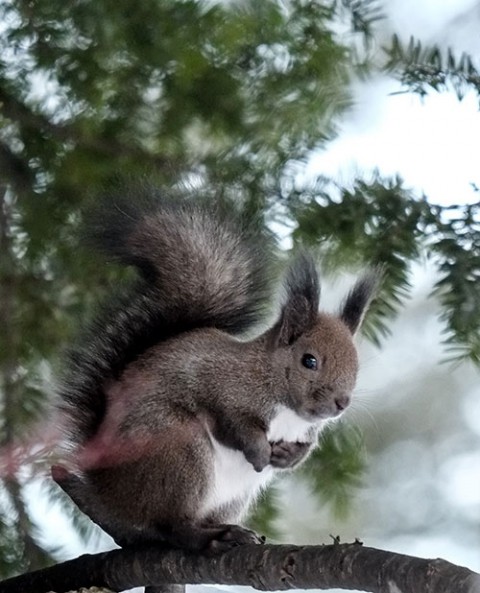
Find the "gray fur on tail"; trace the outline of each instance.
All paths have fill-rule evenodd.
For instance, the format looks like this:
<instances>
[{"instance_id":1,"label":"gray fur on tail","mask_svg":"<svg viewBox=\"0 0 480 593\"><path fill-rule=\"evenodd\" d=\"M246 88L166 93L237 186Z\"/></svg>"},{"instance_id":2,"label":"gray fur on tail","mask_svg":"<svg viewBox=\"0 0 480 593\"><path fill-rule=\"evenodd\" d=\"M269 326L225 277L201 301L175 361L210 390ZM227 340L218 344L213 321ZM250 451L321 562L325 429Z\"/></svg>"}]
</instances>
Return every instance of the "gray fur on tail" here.
<instances>
[{"instance_id":1,"label":"gray fur on tail","mask_svg":"<svg viewBox=\"0 0 480 593\"><path fill-rule=\"evenodd\" d=\"M91 244L119 262L136 267L140 273L137 280L103 307L77 344L68 352L66 370L61 387L61 407L68 412L76 428L73 441L85 441L94 435L103 418L106 406L104 387L108 380L118 378L127 365L154 344L185 331L203 327L215 327L234 335L251 329L262 317L271 294L272 241L258 221L247 220L232 208L197 199L162 195L157 189L148 186L116 196L106 196L86 219L87 238Z\"/></svg>"}]
</instances>

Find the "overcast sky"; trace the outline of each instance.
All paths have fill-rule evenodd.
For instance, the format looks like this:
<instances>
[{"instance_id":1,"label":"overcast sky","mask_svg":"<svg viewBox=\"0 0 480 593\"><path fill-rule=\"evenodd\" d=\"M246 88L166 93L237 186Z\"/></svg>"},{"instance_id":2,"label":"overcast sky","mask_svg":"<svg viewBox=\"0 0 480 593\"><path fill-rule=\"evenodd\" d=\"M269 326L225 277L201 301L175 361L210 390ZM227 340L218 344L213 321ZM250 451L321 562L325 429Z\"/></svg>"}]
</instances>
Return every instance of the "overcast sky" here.
<instances>
[{"instance_id":1,"label":"overcast sky","mask_svg":"<svg viewBox=\"0 0 480 593\"><path fill-rule=\"evenodd\" d=\"M307 169L307 176L328 175L345 184L359 172L379 170L382 175L400 175L408 186L425 195L434 203L454 203L479 200L479 196L472 191L471 183L480 184L479 158L480 150L480 131L479 98L472 91L460 103L453 93L433 93L423 99L411 94L393 94L401 89L399 82L385 77L358 83L355 88L355 107L342 122L338 138L313 157ZM458 55L467 50L480 65L480 2L469 0L390 0L385 6L390 18L389 27L408 38L411 34L420 39L423 44L436 43L456 49Z\"/></svg>"}]
</instances>

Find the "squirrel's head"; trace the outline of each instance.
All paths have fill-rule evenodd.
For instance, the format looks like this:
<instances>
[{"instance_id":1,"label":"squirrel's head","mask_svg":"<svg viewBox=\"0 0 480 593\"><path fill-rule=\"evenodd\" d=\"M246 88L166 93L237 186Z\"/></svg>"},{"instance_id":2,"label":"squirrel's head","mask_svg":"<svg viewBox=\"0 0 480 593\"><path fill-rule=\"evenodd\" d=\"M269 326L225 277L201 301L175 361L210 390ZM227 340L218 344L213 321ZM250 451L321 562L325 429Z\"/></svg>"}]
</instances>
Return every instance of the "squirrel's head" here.
<instances>
[{"instance_id":1,"label":"squirrel's head","mask_svg":"<svg viewBox=\"0 0 480 593\"><path fill-rule=\"evenodd\" d=\"M302 418L314 422L337 416L349 405L358 370L357 352L353 340L377 287L379 274L375 272L369 272L359 279L345 300L337 316L318 312L320 291L318 277L313 260L308 254L302 253L292 264L287 274L285 283L286 297L279 319L269 332L269 342L273 350L274 372L279 379L289 406Z\"/></svg>"}]
</instances>

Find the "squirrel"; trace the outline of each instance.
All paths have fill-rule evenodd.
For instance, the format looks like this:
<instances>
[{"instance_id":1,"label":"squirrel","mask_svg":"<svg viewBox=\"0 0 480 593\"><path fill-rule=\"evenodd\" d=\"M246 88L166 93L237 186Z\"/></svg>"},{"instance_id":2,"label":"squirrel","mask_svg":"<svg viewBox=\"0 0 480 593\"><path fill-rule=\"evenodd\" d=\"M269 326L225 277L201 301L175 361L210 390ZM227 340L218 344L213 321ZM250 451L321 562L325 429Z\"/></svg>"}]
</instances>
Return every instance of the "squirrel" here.
<instances>
[{"instance_id":1,"label":"squirrel","mask_svg":"<svg viewBox=\"0 0 480 593\"><path fill-rule=\"evenodd\" d=\"M272 304L273 271L277 265L273 255L272 238L261 224L219 204L187 196L175 196L146 185L106 201L87 225L93 244L124 265L135 267L138 277L121 295L104 307L76 345L71 347L60 388L58 408L67 446L66 460L52 467L53 478L87 515L123 546L140 542L156 542L192 550L217 549L262 541L255 533L239 525L250 505L277 472L297 466L309 456L324 425L341 414L349 405L359 365L353 340L378 285L378 272L369 270L355 284L336 315L319 312L320 283L312 255L303 250L291 262L284 276L281 309L273 325L254 338L243 337L261 323Z\"/></svg>"}]
</instances>

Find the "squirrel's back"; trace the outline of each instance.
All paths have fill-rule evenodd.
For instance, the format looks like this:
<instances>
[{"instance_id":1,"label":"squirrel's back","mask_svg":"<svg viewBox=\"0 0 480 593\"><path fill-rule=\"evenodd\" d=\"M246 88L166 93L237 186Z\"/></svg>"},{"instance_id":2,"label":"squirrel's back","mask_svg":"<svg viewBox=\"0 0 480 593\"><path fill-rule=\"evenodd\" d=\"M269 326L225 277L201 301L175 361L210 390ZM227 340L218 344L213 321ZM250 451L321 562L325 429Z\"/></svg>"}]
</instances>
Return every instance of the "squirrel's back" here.
<instances>
[{"instance_id":1,"label":"squirrel's back","mask_svg":"<svg viewBox=\"0 0 480 593\"><path fill-rule=\"evenodd\" d=\"M139 273L135 282L104 306L77 344L69 351L60 393L61 407L69 419L68 435L75 442L84 442L94 435L104 416L106 405L104 390L109 381L117 379L128 364L154 344L194 328L214 327L232 334L238 334L251 328L261 317L271 294L272 241L258 220L249 219L225 204L200 199L165 195L153 187L145 186L139 189L126 191L123 195L106 197L87 219L87 234L92 244L121 263L136 267Z\"/></svg>"}]
</instances>

